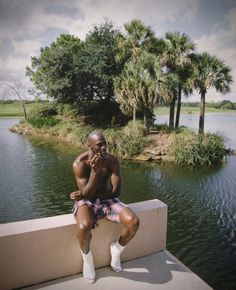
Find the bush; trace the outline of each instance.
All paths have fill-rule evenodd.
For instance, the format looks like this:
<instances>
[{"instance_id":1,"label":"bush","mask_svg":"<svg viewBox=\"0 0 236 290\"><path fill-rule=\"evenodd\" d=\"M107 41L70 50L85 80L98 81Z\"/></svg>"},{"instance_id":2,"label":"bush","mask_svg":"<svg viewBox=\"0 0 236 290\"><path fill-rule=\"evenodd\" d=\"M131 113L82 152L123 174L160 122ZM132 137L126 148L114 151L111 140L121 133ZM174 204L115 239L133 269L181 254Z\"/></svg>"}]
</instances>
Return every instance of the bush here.
<instances>
[{"instance_id":1,"label":"bush","mask_svg":"<svg viewBox=\"0 0 236 290\"><path fill-rule=\"evenodd\" d=\"M57 107L55 103L51 103L47 102L48 103L40 103L31 110L30 109L29 116L33 116L44 117L54 116L58 114Z\"/></svg>"},{"instance_id":2,"label":"bush","mask_svg":"<svg viewBox=\"0 0 236 290\"><path fill-rule=\"evenodd\" d=\"M88 124L96 126L104 127L113 126L122 126L126 124L127 124L128 118L127 116L122 113L120 109L118 104L114 101L96 100L92 100L90 101L86 101L78 103L78 113L81 117L83 123L87 125Z\"/></svg>"},{"instance_id":3,"label":"bush","mask_svg":"<svg viewBox=\"0 0 236 290\"><path fill-rule=\"evenodd\" d=\"M31 116L27 118L27 121L34 127L39 128L46 127L46 128L55 126L56 125L61 121L53 117L43 117Z\"/></svg>"},{"instance_id":4,"label":"bush","mask_svg":"<svg viewBox=\"0 0 236 290\"><path fill-rule=\"evenodd\" d=\"M121 129L110 129L104 130L104 135L105 135L108 142L108 147L110 152L115 155L124 158L135 156L136 156L143 152L143 149L152 141L150 141L146 138L144 138L144 134L145 128L141 122L136 121L138 122L133 123L133 121L130 121L127 126L126 126Z\"/></svg>"},{"instance_id":5,"label":"bush","mask_svg":"<svg viewBox=\"0 0 236 290\"><path fill-rule=\"evenodd\" d=\"M217 134L213 134L197 135L193 133L187 132L175 135L176 137L173 148L173 153L175 160L178 164L189 165L210 165L220 163L223 161L226 154L226 151L224 145L223 138Z\"/></svg>"},{"instance_id":6,"label":"bush","mask_svg":"<svg viewBox=\"0 0 236 290\"><path fill-rule=\"evenodd\" d=\"M44 104L40 104L35 107L29 112L27 120L33 127L39 128L46 127L50 127L54 126L60 122L55 116L58 114L56 106L54 103L42 103Z\"/></svg>"},{"instance_id":7,"label":"bush","mask_svg":"<svg viewBox=\"0 0 236 290\"><path fill-rule=\"evenodd\" d=\"M56 108L59 115L63 116L69 119L75 120L77 118L78 114L78 109L73 106L70 104L57 104Z\"/></svg>"}]
</instances>

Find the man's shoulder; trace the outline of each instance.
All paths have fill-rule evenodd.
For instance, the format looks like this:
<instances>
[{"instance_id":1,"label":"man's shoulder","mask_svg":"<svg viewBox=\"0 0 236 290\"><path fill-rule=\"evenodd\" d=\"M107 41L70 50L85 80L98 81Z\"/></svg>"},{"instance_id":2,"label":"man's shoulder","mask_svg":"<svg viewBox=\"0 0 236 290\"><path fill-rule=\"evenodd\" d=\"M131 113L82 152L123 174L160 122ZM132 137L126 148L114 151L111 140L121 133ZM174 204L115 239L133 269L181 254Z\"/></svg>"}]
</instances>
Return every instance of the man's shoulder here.
<instances>
[{"instance_id":1,"label":"man's shoulder","mask_svg":"<svg viewBox=\"0 0 236 290\"><path fill-rule=\"evenodd\" d=\"M84 152L77 156L78 157L74 160L73 165L74 166L78 165L80 163L86 163L87 159L88 161L89 155L89 151L85 151L87 152Z\"/></svg>"},{"instance_id":2,"label":"man's shoulder","mask_svg":"<svg viewBox=\"0 0 236 290\"><path fill-rule=\"evenodd\" d=\"M108 153L107 156L108 156L108 160L113 163L119 163L119 161L117 157L112 154Z\"/></svg>"}]
</instances>

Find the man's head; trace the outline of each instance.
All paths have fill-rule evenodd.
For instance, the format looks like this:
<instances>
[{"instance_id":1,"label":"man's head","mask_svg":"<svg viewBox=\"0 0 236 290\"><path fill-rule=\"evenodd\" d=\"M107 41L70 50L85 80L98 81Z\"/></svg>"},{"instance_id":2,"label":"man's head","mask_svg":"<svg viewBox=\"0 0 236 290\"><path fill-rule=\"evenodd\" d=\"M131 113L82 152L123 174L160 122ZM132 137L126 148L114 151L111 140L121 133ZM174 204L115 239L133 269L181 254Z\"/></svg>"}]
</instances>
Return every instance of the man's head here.
<instances>
[{"instance_id":1,"label":"man's head","mask_svg":"<svg viewBox=\"0 0 236 290\"><path fill-rule=\"evenodd\" d=\"M90 133L88 137L88 145L93 153L96 154L101 154L101 156L105 156L106 152L106 140L104 136L101 132L95 131L94 131Z\"/></svg>"}]
</instances>

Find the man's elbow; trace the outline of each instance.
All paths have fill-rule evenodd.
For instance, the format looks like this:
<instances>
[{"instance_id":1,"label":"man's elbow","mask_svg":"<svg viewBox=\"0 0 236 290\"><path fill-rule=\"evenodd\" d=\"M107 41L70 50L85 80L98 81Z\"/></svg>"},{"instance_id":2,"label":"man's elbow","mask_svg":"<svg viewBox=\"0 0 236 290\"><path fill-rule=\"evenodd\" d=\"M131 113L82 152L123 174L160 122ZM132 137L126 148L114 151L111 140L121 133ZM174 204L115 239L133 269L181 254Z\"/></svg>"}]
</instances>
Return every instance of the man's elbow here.
<instances>
[{"instance_id":1,"label":"man's elbow","mask_svg":"<svg viewBox=\"0 0 236 290\"><path fill-rule=\"evenodd\" d=\"M94 193L89 191L84 190L83 192L82 190L82 195L84 198L85 199L92 199L94 197Z\"/></svg>"}]
</instances>

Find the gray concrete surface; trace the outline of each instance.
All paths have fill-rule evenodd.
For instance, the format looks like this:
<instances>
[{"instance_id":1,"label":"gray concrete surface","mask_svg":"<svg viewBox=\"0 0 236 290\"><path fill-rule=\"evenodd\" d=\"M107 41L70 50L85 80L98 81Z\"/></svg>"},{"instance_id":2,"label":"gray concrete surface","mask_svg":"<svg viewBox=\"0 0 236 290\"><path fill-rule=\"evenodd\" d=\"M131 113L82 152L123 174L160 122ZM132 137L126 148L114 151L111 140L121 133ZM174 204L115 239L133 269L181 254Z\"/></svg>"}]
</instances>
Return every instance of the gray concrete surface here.
<instances>
[{"instance_id":1,"label":"gray concrete surface","mask_svg":"<svg viewBox=\"0 0 236 290\"><path fill-rule=\"evenodd\" d=\"M149 290L153 289L158 290L208 290L213 289L208 285L173 256L166 250L154 254L133 260L122 263L124 272L116 273L109 267L101 268L96 270L96 280L94 284L89 284L83 279L82 274L75 275L24 288L21 289L30 290L40 289L45 290L90 290L88 289L97 290Z\"/></svg>"}]
</instances>

